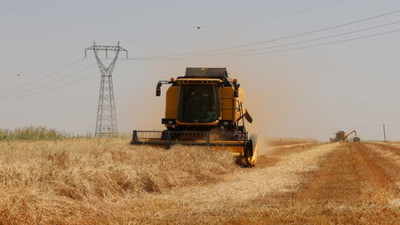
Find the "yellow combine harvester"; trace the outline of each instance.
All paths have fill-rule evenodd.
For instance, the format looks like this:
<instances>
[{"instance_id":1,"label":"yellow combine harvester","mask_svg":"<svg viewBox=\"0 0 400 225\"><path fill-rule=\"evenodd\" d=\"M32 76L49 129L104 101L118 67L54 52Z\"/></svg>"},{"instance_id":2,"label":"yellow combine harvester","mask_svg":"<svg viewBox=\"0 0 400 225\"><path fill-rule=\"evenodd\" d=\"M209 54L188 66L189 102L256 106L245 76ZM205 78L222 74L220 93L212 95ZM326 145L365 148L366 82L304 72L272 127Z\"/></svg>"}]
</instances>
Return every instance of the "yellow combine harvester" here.
<instances>
[{"instance_id":1,"label":"yellow combine harvester","mask_svg":"<svg viewBox=\"0 0 400 225\"><path fill-rule=\"evenodd\" d=\"M156 96L161 96L161 85L166 84L171 85L166 92L166 102L165 117L161 120L167 129L163 131L144 131L134 130L131 144L165 145L168 149L172 144L206 146L219 149L228 149L232 150L233 154L238 157L238 162L243 165L251 167L255 165L257 158L257 139L256 135L249 136L245 128L245 120L252 123L252 118L247 110L243 107L244 97L244 93L236 79L229 78L226 68L187 68L185 76L174 78L168 81L159 81L156 88Z\"/></svg>"},{"instance_id":2,"label":"yellow combine harvester","mask_svg":"<svg viewBox=\"0 0 400 225\"><path fill-rule=\"evenodd\" d=\"M353 139L354 142L360 142L360 139L357 134L356 130L354 130L349 133L347 133L343 131L339 131L335 133L334 132L335 137L330 139L331 142L348 142L348 137L352 134L354 133L355 137Z\"/></svg>"}]
</instances>

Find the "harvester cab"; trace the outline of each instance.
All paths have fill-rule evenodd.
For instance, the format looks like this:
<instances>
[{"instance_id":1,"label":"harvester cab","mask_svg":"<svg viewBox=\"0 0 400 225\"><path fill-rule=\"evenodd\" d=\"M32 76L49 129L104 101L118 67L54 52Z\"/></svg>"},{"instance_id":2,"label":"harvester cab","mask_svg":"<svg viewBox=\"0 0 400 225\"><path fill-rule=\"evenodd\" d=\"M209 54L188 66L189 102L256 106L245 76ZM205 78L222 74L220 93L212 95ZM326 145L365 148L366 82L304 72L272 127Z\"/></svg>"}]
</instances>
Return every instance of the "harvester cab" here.
<instances>
[{"instance_id":1,"label":"harvester cab","mask_svg":"<svg viewBox=\"0 0 400 225\"><path fill-rule=\"evenodd\" d=\"M245 127L245 121L252 123L253 119L243 105L244 101L244 93L237 80L229 78L226 68L186 68L185 76L182 76L163 81L159 81L156 87L156 96L161 96L161 86L166 84L171 85L166 92L166 101L165 116L161 121L167 128L163 131L144 131L134 130L131 144L165 145L168 149L172 144L206 146L219 149L230 149L241 164L248 166L252 166L256 163L257 157L257 140L256 135L249 136Z\"/></svg>"}]
</instances>

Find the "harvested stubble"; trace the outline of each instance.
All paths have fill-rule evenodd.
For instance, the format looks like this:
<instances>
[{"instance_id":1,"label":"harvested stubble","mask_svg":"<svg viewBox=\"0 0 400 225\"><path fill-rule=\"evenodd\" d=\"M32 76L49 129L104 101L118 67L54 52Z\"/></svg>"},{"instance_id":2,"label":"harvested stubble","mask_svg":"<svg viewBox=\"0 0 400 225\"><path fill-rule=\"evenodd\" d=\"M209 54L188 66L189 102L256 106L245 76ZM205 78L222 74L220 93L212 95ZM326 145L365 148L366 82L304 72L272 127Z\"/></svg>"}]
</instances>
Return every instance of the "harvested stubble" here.
<instances>
[{"instance_id":1,"label":"harvested stubble","mask_svg":"<svg viewBox=\"0 0 400 225\"><path fill-rule=\"evenodd\" d=\"M267 196L289 192L296 189L300 185L302 173L307 173L318 169L317 163L324 159L326 155L333 151L338 144L317 144L307 147L300 150L294 149L285 152L285 154L279 154L279 160L275 165L264 167L256 167L248 170L244 169L225 175L225 180L223 182L205 186L189 186L181 188L177 188L160 196L152 195L147 197L154 205L145 205L137 208L139 224L143 223L162 224L232 224L241 215L258 199ZM253 212L245 216L250 219L251 214L259 210L252 208ZM248 224L250 220L246 221L242 221L237 224ZM270 157L279 152L268 155Z\"/></svg>"},{"instance_id":2,"label":"harvested stubble","mask_svg":"<svg viewBox=\"0 0 400 225\"><path fill-rule=\"evenodd\" d=\"M399 224L400 209L397 203L400 191L397 185L399 174L399 165L389 156L380 155L381 150L374 145L355 143L343 143L338 145L336 149L328 154L323 161L319 163L319 169L303 175L298 189L291 192L264 196L257 199L249 204L244 204L240 207L244 209L242 213L231 219L227 224L241 224L245 223L258 224ZM386 148L388 146L380 146Z\"/></svg>"},{"instance_id":3,"label":"harvested stubble","mask_svg":"<svg viewBox=\"0 0 400 225\"><path fill-rule=\"evenodd\" d=\"M313 139L297 138L268 138L264 141L270 146L278 146L291 145L306 144L317 143L319 142Z\"/></svg>"},{"instance_id":4,"label":"harvested stubble","mask_svg":"<svg viewBox=\"0 0 400 225\"><path fill-rule=\"evenodd\" d=\"M131 201L141 195L147 193L161 193L173 187L213 182L222 180L222 175L239 169L234 163L231 154L227 151L214 151L201 148L176 146L167 151L161 148L155 148L147 146L131 146L128 139L75 139L59 141L26 141L0 142L0 224L124 224L136 217L131 210L134 206Z\"/></svg>"},{"instance_id":5,"label":"harvested stubble","mask_svg":"<svg viewBox=\"0 0 400 225\"><path fill-rule=\"evenodd\" d=\"M111 139L95 140L71 140L55 142L0 142L0 224L204 224L396 224L400 215L399 175L400 167L400 148L391 144L345 143L305 143L293 144L293 140L281 141L281 145L269 146L265 155L261 155L257 167L250 169L242 169L235 165L229 152L215 152L200 148L175 147L169 151L155 148L130 146L127 139Z\"/></svg>"}]
</instances>

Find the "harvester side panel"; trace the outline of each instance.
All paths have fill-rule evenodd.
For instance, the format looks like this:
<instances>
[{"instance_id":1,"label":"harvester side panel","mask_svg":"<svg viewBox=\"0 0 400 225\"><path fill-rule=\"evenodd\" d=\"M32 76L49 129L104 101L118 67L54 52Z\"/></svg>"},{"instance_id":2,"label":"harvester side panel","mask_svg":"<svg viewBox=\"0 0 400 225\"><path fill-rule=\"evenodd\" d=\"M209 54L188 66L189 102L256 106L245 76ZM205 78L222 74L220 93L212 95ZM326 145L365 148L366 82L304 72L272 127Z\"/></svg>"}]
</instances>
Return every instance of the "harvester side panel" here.
<instances>
[{"instance_id":1,"label":"harvester side panel","mask_svg":"<svg viewBox=\"0 0 400 225\"><path fill-rule=\"evenodd\" d=\"M228 120L233 121L234 119L234 109L235 107L233 95L234 89L233 87L223 87L221 93L221 105L222 120Z\"/></svg>"},{"instance_id":2,"label":"harvester side panel","mask_svg":"<svg viewBox=\"0 0 400 225\"><path fill-rule=\"evenodd\" d=\"M177 115L178 99L179 87L177 86L170 86L167 91L166 94L166 101L165 114L165 118L170 119L177 119Z\"/></svg>"},{"instance_id":3,"label":"harvester side panel","mask_svg":"<svg viewBox=\"0 0 400 225\"><path fill-rule=\"evenodd\" d=\"M237 122L241 115L240 114L240 108L239 104L244 101L245 94L243 90L244 89L239 88L239 97L233 97L234 93L234 88L232 87L223 87L222 90L222 97L221 99L222 105L221 109L222 113L222 120L230 120L236 122Z\"/></svg>"}]
</instances>

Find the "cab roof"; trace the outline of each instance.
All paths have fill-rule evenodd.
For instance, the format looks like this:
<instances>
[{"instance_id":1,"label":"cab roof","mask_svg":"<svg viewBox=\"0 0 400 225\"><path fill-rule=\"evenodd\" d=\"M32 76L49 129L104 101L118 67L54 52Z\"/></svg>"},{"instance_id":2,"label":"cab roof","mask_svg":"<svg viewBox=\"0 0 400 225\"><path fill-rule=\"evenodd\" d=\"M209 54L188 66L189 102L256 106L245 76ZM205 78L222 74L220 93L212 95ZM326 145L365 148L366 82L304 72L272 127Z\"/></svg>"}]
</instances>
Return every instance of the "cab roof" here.
<instances>
[{"instance_id":1,"label":"cab roof","mask_svg":"<svg viewBox=\"0 0 400 225\"><path fill-rule=\"evenodd\" d=\"M226 80L224 79L228 77L228 74L226 68L207 68L201 67L203 68L191 67L187 67L186 70L185 77L196 78L219 78L222 80Z\"/></svg>"}]
</instances>

